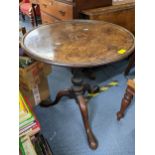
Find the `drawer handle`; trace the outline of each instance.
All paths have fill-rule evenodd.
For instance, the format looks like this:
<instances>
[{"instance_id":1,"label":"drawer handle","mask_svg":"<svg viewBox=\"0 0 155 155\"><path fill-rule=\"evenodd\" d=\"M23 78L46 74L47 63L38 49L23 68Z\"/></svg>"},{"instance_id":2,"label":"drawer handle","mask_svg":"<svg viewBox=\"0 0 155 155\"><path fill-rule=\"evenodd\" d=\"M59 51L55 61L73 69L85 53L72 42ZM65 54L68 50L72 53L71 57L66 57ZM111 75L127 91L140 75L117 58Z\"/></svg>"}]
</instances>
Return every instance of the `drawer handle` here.
<instances>
[{"instance_id":1,"label":"drawer handle","mask_svg":"<svg viewBox=\"0 0 155 155\"><path fill-rule=\"evenodd\" d=\"M63 16L65 16L66 12L61 10L58 12Z\"/></svg>"}]
</instances>

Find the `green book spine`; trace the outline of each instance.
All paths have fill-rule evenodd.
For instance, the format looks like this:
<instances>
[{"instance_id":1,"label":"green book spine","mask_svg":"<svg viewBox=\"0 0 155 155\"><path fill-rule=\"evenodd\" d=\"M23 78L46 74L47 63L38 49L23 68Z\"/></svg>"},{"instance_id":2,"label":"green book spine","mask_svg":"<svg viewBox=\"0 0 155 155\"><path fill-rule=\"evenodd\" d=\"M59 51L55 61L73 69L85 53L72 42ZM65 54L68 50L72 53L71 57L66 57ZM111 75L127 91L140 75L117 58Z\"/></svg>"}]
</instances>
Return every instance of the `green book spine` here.
<instances>
[{"instance_id":1,"label":"green book spine","mask_svg":"<svg viewBox=\"0 0 155 155\"><path fill-rule=\"evenodd\" d=\"M32 123L35 119L36 118L32 117L31 118L25 121L19 125L19 128L23 128L27 126Z\"/></svg>"},{"instance_id":2,"label":"green book spine","mask_svg":"<svg viewBox=\"0 0 155 155\"><path fill-rule=\"evenodd\" d=\"M26 155L26 154L23 147L20 137L19 140L19 147L21 151L22 155Z\"/></svg>"}]
</instances>

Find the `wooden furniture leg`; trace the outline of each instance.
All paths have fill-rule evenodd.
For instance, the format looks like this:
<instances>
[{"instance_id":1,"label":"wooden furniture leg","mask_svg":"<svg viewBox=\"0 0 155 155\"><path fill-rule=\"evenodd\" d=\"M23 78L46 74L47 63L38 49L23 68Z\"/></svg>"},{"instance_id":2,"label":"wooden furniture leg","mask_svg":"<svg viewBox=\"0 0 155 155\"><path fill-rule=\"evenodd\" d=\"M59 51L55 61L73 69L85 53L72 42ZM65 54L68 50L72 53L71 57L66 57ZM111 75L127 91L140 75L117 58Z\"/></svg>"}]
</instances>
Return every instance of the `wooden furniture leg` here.
<instances>
[{"instance_id":1,"label":"wooden furniture leg","mask_svg":"<svg viewBox=\"0 0 155 155\"><path fill-rule=\"evenodd\" d=\"M78 95L76 98L78 104L81 112L85 128L86 132L89 145L92 149L96 149L98 145L98 143L90 127L88 117L88 111L86 103L84 97L82 95Z\"/></svg>"},{"instance_id":2,"label":"wooden furniture leg","mask_svg":"<svg viewBox=\"0 0 155 155\"><path fill-rule=\"evenodd\" d=\"M35 25L38 26L37 15L36 16L36 11L35 11L37 7L37 4L32 4L32 11L34 15L34 17Z\"/></svg>"},{"instance_id":3,"label":"wooden furniture leg","mask_svg":"<svg viewBox=\"0 0 155 155\"><path fill-rule=\"evenodd\" d=\"M135 51L130 58L129 61L127 68L125 70L124 74L126 77L129 73L131 69L135 64Z\"/></svg>"},{"instance_id":4,"label":"wooden furniture leg","mask_svg":"<svg viewBox=\"0 0 155 155\"><path fill-rule=\"evenodd\" d=\"M124 117L124 114L127 108L131 102L132 98L133 98L134 90L128 86L127 85L126 91L122 100L121 107L119 112L117 112L117 120L119 120Z\"/></svg>"},{"instance_id":5,"label":"wooden furniture leg","mask_svg":"<svg viewBox=\"0 0 155 155\"><path fill-rule=\"evenodd\" d=\"M61 99L61 98L65 96L71 98L75 97L74 96L72 92L72 90L66 90L58 92L57 96L56 97L56 98L52 104L53 105L57 104Z\"/></svg>"},{"instance_id":6,"label":"wooden furniture leg","mask_svg":"<svg viewBox=\"0 0 155 155\"><path fill-rule=\"evenodd\" d=\"M31 22L33 28L34 26L34 16L32 8L29 10L30 23Z\"/></svg>"},{"instance_id":7,"label":"wooden furniture leg","mask_svg":"<svg viewBox=\"0 0 155 155\"><path fill-rule=\"evenodd\" d=\"M70 98L73 98L72 91L70 90L62 90L64 91L59 91L54 101L52 102L50 99L50 98L41 102L40 105L40 106L45 107L53 106L54 105L58 104L58 103L61 99L62 97L66 96Z\"/></svg>"}]
</instances>

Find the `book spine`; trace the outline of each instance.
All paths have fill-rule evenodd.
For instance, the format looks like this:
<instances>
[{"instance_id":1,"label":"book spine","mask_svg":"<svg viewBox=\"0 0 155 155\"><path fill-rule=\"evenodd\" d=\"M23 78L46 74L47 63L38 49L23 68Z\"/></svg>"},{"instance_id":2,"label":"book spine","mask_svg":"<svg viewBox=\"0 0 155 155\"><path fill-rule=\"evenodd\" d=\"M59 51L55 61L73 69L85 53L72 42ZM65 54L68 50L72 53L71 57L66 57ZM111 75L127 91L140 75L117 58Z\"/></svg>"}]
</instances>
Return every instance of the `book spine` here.
<instances>
[{"instance_id":1,"label":"book spine","mask_svg":"<svg viewBox=\"0 0 155 155\"><path fill-rule=\"evenodd\" d=\"M23 128L31 124L35 119L34 117L29 118L31 119L26 120L23 122L19 124L19 128Z\"/></svg>"},{"instance_id":2,"label":"book spine","mask_svg":"<svg viewBox=\"0 0 155 155\"><path fill-rule=\"evenodd\" d=\"M22 137L26 135L31 136L37 134L40 130L40 128L38 127L34 129L31 128L28 130L19 135L19 137Z\"/></svg>"},{"instance_id":3,"label":"book spine","mask_svg":"<svg viewBox=\"0 0 155 155\"><path fill-rule=\"evenodd\" d=\"M19 147L22 155L26 155L26 154L23 147L21 140L21 138L19 138Z\"/></svg>"},{"instance_id":4,"label":"book spine","mask_svg":"<svg viewBox=\"0 0 155 155\"><path fill-rule=\"evenodd\" d=\"M36 122L33 122L33 123L26 127L19 130L19 134L21 134L26 131L29 130L29 129L34 127L35 125L36 127Z\"/></svg>"},{"instance_id":5,"label":"book spine","mask_svg":"<svg viewBox=\"0 0 155 155\"><path fill-rule=\"evenodd\" d=\"M37 155L32 143L29 136L26 136L21 139L25 153L27 154L25 155Z\"/></svg>"}]
</instances>

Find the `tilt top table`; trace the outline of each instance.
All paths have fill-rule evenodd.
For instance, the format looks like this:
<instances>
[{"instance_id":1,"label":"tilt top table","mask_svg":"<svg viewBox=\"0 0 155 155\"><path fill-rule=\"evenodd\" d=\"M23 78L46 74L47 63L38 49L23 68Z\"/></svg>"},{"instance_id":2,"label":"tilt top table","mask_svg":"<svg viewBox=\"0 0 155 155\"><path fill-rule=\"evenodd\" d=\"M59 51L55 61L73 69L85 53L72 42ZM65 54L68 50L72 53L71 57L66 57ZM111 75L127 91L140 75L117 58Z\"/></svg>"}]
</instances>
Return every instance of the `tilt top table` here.
<instances>
[{"instance_id":1,"label":"tilt top table","mask_svg":"<svg viewBox=\"0 0 155 155\"><path fill-rule=\"evenodd\" d=\"M89 86L91 85L84 83L80 76L78 68L85 68L98 66L118 61L127 57L133 52L134 48L134 37L129 31L124 28L114 24L100 21L86 20L74 20L70 21L65 21L47 25L43 25L39 27L34 29L23 36L22 45L28 55L35 59L49 64L68 67L72 69L73 76L72 80L73 86L69 89L58 92L56 98L53 102L49 100L42 103L42 105L47 106L53 105L57 104L62 97L66 96L70 98L74 98L79 106L83 120L90 148L95 149L97 148L98 144L97 140L94 135L90 127L88 119L88 113L87 104L85 98L85 94L90 93L97 92L98 88Z\"/></svg>"}]
</instances>

